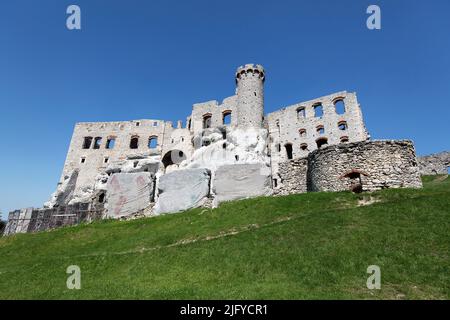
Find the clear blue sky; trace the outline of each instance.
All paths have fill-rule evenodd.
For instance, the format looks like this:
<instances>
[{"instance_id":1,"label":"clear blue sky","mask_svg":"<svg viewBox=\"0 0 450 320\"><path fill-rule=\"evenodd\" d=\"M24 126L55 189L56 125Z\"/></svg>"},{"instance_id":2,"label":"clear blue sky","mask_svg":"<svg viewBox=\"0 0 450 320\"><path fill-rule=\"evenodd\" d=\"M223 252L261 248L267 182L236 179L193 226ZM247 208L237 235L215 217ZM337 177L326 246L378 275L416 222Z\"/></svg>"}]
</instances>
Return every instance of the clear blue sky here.
<instances>
[{"instance_id":1,"label":"clear blue sky","mask_svg":"<svg viewBox=\"0 0 450 320\"><path fill-rule=\"evenodd\" d=\"M342 90L356 91L362 107L367 127L373 138L414 139L419 155L450 149L450 1L391 0L387 1L343 0L286 1L244 0L176 0L128 1L79 0L1 1L0 8L0 108L1 112L0 141L0 209L5 213L14 208L42 205L54 190L62 169L74 124L83 121L109 121L154 118L169 120L185 119L193 103L215 99L220 100L234 93L234 70L239 65L253 62L261 64L267 69L266 94L266 113L285 106ZM66 30L66 7L71 4L80 5L82 12L82 31ZM382 11L382 30L372 32L366 28L366 8L371 4L378 4Z\"/></svg>"}]
</instances>

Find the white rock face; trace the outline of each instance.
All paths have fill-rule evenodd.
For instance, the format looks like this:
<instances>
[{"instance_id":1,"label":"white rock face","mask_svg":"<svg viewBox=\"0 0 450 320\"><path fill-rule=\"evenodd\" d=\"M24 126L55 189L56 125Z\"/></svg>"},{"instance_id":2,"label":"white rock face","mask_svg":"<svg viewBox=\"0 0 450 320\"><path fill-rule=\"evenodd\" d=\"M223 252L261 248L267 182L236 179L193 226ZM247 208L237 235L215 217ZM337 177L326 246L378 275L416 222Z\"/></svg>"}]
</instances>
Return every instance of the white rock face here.
<instances>
[{"instance_id":1,"label":"white rock face","mask_svg":"<svg viewBox=\"0 0 450 320\"><path fill-rule=\"evenodd\" d=\"M155 175L159 168L160 156L154 156L136 155L135 157L111 163L101 172L95 176L93 185L77 185L77 179L78 173L76 170L70 174L64 182L58 186L56 191L52 195L50 200L44 204L44 208L52 208L58 205L73 205L77 203L86 203L91 202L99 193L107 191L107 184L111 174L118 173L128 173L149 172Z\"/></svg>"},{"instance_id":2,"label":"white rock face","mask_svg":"<svg viewBox=\"0 0 450 320\"><path fill-rule=\"evenodd\" d=\"M271 179L270 168L262 164L237 164L233 165L226 165L221 167L216 171L213 183L214 187L213 188L215 197L213 205L216 206L221 202L260 196L267 196L272 194Z\"/></svg>"},{"instance_id":3,"label":"white rock face","mask_svg":"<svg viewBox=\"0 0 450 320\"><path fill-rule=\"evenodd\" d=\"M144 209L150 205L151 200L153 193L153 174L146 172L141 172L137 173L117 173L112 175L107 184L106 201L105 207L106 211L106 217L111 218L115 218L126 217L136 213Z\"/></svg>"},{"instance_id":4,"label":"white rock face","mask_svg":"<svg viewBox=\"0 0 450 320\"><path fill-rule=\"evenodd\" d=\"M208 196L210 189L210 171L201 167L200 169L193 169L179 170L160 176L158 184L158 192L159 196L155 206L155 214L167 213L171 213L185 210L196 207L201 206Z\"/></svg>"},{"instance_id":5,"label":"white rock face","mask_svg":"<svg viewBox=\"0 0 450 320\"><path fill-rule=\"evenodd\" d=\"M249 163L260 163L269 164L269 159L267 155L267 138L268 134L267 130L255 128L241 129L230 129L225 140L215 132L203 137L203 140L207 139L212 143L208 146L204 146L195 151L192 157L183 162L180 167L193 168L207 168L211 170L215 170L223 165Z\"/></svg>"},{"instance_id":6,"label":"white rock face","mask_svg":"<svg viewBox=\"0 0 450 320\"><path fill-rule=\"evenodd\" d=\"M44 203L44 208L52 208L58 205L66 205L74 196L75 188L77 180L78 174L78 170L74 170L70 175L71 176L66 176L66 178L62 183L58 185L57 189L51 196L50 200Z\"/></svg>"}]
</instances>

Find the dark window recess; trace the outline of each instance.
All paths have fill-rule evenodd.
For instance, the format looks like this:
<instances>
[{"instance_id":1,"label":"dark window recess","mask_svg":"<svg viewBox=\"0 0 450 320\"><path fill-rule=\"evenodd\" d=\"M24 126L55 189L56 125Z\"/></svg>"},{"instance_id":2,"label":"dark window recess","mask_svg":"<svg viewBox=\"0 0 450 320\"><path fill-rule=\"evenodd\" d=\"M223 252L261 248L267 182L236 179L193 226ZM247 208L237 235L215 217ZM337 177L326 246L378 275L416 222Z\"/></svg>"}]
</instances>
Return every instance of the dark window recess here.
<instances>
[{"instance_id":1,"label":"dark window recess","mask_svg":"<svg viewBox=\"0 0 450 320\"><path fill-rule=\"evenodd\" d=\"M305 108L303 107L299 108L297 110L297 117L298 119L305 118L306 114Z\"/></svg>"},{"instance_id":2,"label":"dark window recess","mask_svg":"<svg viewBox=\"0 0 450 320\"><path fill-rule=\"evenodd\" d=\"M102 138L100 137L96 137L94 140L94 144L93 149L100 149L101 144L102 142Z\"/></svg>"},{"instance_id":3,"label":"dark window recess","mask_svg":"<svg viewBox=\"0 0 450 320\"><path fill-rule=\"evenodd\" d=\"M289 143L285 145L286 155L288 159L293 159L293 151L292 144Z\"/></svg>"},{"instance_id":4,"label":"dark window recess","mask_svg":"<svg viewBox=\"0 0 450 320\"><path fill-rule=\"evenodd\" d=\"M101 193L99 196L98 201L99 203L103 203L105 199L105 193Z\"/></svg>"},{"instance_id":5,"label":"dark window recess","mask_svg":"<svg viewBox=\"0 0 450 320\"><path fill-rule=\"evenodd\" d=\"M91 137L85 137L83 143L83 149L89 149L91 145L93 138Z\"/></svg>"},{"instance_id":6,"label":"dark window recess","mask_svg":"<svg viewBox=\"0 0 450 320\"><path fill-rule=\"evenodd\" d=\"M138 147L139 138L137 137L132 137L130 141L130 149L137 149Z\"/></svg>"},{"instance_id":7,"label":"dark window recess","mask_svg":"<svg viewBox=\"0 0 450 320\"><path fill-rule=\"evenodd\" d=\"M328 143L328 142L327 138L321 138L316 141L317 145L317 146L319 149L327 145Z\"/></svg>"},{"instance_id":8,"label":"dark window recess","mask_svg":"<svg viewBox=\"0 0 450 320\"><path fill-rule=\"evenodd\" d=\"M209 146L211 143L211 141L206 139L202 141L202 146Z\"/></svg>"},{"instance_id":9,"label":"dark window recess","mask_svg":"<svg viewBox=\"0 0 450 320\"><path fill-rule=\"evenodd\" d=\"M205 115L203 118L203 128L206 129L211 128L211 115Z\"/></svg>"}]
</instances>

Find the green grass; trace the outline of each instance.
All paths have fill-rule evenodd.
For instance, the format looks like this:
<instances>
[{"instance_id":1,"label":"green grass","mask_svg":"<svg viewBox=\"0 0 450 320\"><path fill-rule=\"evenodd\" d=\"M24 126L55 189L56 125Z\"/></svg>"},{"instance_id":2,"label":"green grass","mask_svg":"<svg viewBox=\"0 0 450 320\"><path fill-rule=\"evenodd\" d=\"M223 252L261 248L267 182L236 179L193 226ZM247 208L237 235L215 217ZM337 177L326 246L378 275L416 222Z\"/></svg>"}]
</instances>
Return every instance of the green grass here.
<instances>
[{"instance_id":1,"label":"green grass","mask_svg":"<svg viewBox=\"0 0 450 320\"><path fill-rule=\"evenodd\" d=\"M195 209L183 213L130 221L105 221L36 234L22 234L0 239L0 299L288 299L450 299L450 178L440 177L424 177L425 187L420 190L405 189L385 190L370 194L356 195L348 192L336 193L313 193L280 197L260 198L227 203L214 210ZM68 290L66 286L66 267L77 264L81 269L82 290ZM381 267L382 285L381 290L368 290L366 285L368 265L377 265ZM379 201L361 206L357 204L361 199Z\"/></svg>"}]
</instances>

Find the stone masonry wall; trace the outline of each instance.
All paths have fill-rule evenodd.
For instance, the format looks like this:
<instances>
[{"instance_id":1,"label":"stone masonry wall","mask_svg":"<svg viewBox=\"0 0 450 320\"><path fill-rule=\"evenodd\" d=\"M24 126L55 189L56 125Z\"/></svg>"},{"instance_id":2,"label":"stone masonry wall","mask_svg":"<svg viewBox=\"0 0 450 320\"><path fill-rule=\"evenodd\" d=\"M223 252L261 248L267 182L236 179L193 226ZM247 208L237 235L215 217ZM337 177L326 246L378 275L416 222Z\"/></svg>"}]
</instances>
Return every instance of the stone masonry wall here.
<instances>
[{"instance_id":1,"label":"stone masonry wall","mask_svg":"<svg viewBox=\"0 0 450 320\"><path fill-rule=\"evenodd\" d=\"M307 192L307 180L308 158L301 158L279 163L279 180L274 178L273 182L274 194L279 195L283 195L303 193Z\"/></svg>"},{"instance_id":2,"label":"stone masonry wall","mask_svg":"<svg viewBox=\"0 0 450 320\"><path fill-rule=\"evenodd\" d=\"M345 138L349 142L355 142L368 140L369 136L364 123L360 106L357 100L356 94L343 91L283 108L277 111L267 114L267 120L271 141L269 146L272 159L272 172L275 177L278 172L278 164L285 161L289 160L285 146L288 144L292 145L292 156L294 159L308 156L309 153L317 149L317 139L326 139L328 145L335 145L341 143ZM320 105L322 108L323 115L316 115L314 107ZM339 103L343 104L344 110L339 110L335 105ZM323 132L317 129L323 126ZM344 125L339 127L340 123Z\"/></svg>"},{"instance_id":3,"label":"stone masonry wall","mask_svg":"<svg viewBox=\"0 0 450 320\"><path fill-rule=\"evenodd\" d=\"M239 68L236 73L236 79L238 100L237 105L238 126L242 128L254 127L259 129L262 125L264 116L264 87L265 73L263 67L259 65L248 64Z\"/></svg>"},{"instance_id":4,"label":"stone masonry wall","mask_svg":"<svg viewBox=\"0 0 450 320\"><path fill-rule=\"evenodd\" d=\"M309 191L339 191L348 190L361 183L361 191L373 191L385 188L397 188L404 187L421 188L422 184L414 147L412 142L408 140L395 141L388 140L384 141L369 141L336 145L314 151L309 155L308 186Z\"/></svg>"},{"instance_id":5,"label":"stone masonry wall","mask_svg":"<svg viewBox=\"0 0 450 320\"><path fill-rule=\"evenodd\" d=\"M420 170L421 175L426 175L447 174L448 172L448 168L450 165L450 152L441 152L441 153L420 157L418 159Z\"/></svg>"}]
</instances>

